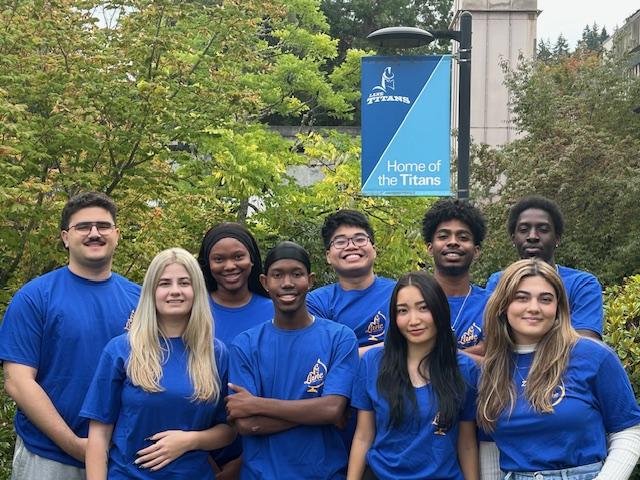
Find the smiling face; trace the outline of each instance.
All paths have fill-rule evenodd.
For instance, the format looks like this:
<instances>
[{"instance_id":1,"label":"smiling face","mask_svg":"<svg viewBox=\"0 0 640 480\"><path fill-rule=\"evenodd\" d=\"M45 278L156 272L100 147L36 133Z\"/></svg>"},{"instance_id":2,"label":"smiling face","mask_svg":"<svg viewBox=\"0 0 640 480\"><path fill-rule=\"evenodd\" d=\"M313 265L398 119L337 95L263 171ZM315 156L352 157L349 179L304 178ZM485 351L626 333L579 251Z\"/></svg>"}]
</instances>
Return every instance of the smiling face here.
<instances>
[{"instance_id":1,"label":"smiling face","mask_svg":"<svg viewBox=\"0 0 640 480\"><path fill-rule=\"evenodd\" d=\"M272 300L276 310L285 313L295 313L306 307L305 303L308 290L312 287L314 279L314 274L308 272L306 266L299 261L292 259L281 259L271 264L266 275L261 275L261 281L263 286L268 292Z\"/></svg>"},{"instance_id":2,"label":"smiling face","mask_svg":"<svg viewBox=\"0 0 640 480\"><path fill-rule=\"evenodd\" d=\"M94 225L89 232L78 232L74 226L88 222L97 223L101 222L115 224L112 216L106 209L99 207L88 207L79 210L72 215L69 220L69 227L61 232L62 241L69 252L69 265L71 269L79 273L87 271L110 269L114 253L119 237L119 230L115 227L109 232L100 233Z\"/></svg>"},{"instance_id":3,"label":"smiling face","mask_svg":"<svg viewBox=\"0 0 640 480\"><path fill-rule=\"evenodd\" d=\"M437 330L431 311L427 307L426 303L422 294L418 287L412 285L408 285L400 289L397 294L396 309L396 321L399 332L406 338L409 345L425 347L428 351L432 350L436 340Z\"/></svg>"},{"instance_id":4,"label":"smiling face","mask_svg":"<svg viewBox=\"0 0 640 480\"><path fill-rule=\"evenodd\" d=\"M512 240L521 259L537 257L553 265L555 250L560 238L556 233L551 216L545 210L534 208L524 210L519 216L512 236Z\"/></svg>"},{"instance_id":5,"label":"smiling face","mask_svg":"<svg viewBox=\"0 0 640 480\"><path fill-rule=\"evenodd\" d=\"M361 246L355 246L353 239L359 236L368 236L367 232L362 228L353 226L343 225L336 229L331 239L331 244L326 252L326 257L327 261L334 269L339 276L352 277L357 277L371 274L373 270L373 264L377 254L375 247L370 240ZM351 239L344 248L337 248L333 242L341 238Z\"/></svg>"},{"instance_id":6,"label":"smiling face","mask_svg":"<svg viewBox=\"0 0 640 480\"><path fill-rule=\"evenodd\" d=\"M506 309L507 319L511 329L514 342L519 345L527 345L538 343L552 328L556 319L558 304L557 295L552 285L541 276L528 276L523 279L518 286L513 299Z\"/></svg>"},{"instance_id":7,"label":"smiling face","mask_svg":"<svg viewBox=\"0 0 640 480\"><path fill-rule=\"evenodd\" d=\"M468 225L456 219L453 219L439 224L434 233L432 241L427 246L429 254L433 257L436 270L440 273L450 276L457 276L467 273L474 259L478 257L480 250L479 246L475 245L473 235Z\"/></svg>"},{"instance_id":8,"label":"smiling face","mask_svg":"<svg viewBox=\"0 0 640 480\"><path fill-rule=\"evenodd\" d=\"M209 268L214 279L217 283L218 289L234 295L241 295L248 292L248 282L253 264L249 252L242 242L232 237L228 237L220 240L214 244L209 253Z\"/></svg>"},{"instance_id":9,"label":"smiling face","mask_svg":"<svg viewBox=\"0 0 640 480\"><path fill-rule=\"evenodd\" d=\"M182 264L177 263L173 263L166 266L161 275L155 291L155 301L158 320L159 324L170 321L173 323L182 321L186 327L190 317L194 299L194 293L191 278L187 270Z\"/></svg>"}]
</instances>

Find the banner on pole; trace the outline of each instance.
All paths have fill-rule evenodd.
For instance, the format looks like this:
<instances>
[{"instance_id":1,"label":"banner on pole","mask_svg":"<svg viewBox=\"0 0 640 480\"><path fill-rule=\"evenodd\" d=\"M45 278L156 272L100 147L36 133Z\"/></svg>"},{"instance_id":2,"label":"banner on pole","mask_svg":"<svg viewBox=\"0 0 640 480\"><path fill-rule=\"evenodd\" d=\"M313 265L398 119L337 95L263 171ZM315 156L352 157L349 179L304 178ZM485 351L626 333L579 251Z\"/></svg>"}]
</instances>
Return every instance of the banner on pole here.
<instances>
[{"instance_id":1,"label":"banner on pole","mask_svg":"<svg viewBox=\"0 0 640 480\"><path fill-rule=\"evenodd\" d=\"M362 194L368 196L450 196L450 147L451 103L450 98L451 56L439 56L407 56L403 57L377 56L363 57L361 90L362 96Z\"/></svg>"}]
</instances>

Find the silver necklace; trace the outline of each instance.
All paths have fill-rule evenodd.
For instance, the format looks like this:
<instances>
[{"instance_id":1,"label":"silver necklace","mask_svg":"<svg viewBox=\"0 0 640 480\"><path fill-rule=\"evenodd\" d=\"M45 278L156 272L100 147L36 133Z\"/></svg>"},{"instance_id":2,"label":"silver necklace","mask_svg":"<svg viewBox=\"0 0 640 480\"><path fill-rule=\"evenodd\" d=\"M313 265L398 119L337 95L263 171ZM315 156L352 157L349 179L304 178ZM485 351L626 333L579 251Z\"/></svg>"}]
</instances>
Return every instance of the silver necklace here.
<instances>
[{"instance_id":1,"label":"silver necklace","mask_svg":"<svg viewBox=\"0 0 640 480\"><path fill-rule=\"evenodd\" d=\"M472 290L472 286L470 285L467 293L460 308L452 325L452 330L455 331L455 328L461 315Z\"/></svg>"},{"instance_id":2,"label":"silver necklace","mask_svg":"<svg viewBox=\"0 0 640 480\"><path fill-rule=\"evenodd\" d=\"M524 388L525 386L526 388L528 373L526 378L521 374L520 367L516 365L515 367L515 371L520 378L521 382L520 386Z\"/></svg>"}]
</instances>

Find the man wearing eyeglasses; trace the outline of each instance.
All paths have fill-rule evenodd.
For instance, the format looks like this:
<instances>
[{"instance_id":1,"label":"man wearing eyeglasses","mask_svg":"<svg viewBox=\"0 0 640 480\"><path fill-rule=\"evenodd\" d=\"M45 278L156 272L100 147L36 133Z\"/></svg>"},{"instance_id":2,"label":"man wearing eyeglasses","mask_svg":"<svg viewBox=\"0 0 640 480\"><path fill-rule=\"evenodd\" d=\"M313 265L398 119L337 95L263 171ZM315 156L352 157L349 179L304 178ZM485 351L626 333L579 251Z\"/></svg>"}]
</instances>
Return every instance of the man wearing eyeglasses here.
<instances>
[{"instance_id":1,"label":"man wearing eyeglasses","mask_svg":"<svg viewBox=\"0 0 640 480\"><path fill-rule=\"evenodd\" d=\"M116 225L116 204L105 194L90 192L71 197L63 209L60 223L62 243L69 253L68 264L29 282L16 293L7 309L0 331L0 356L4 369L5 389L18 406L15 422L17 435L11 480L50 480L62 478L72 480L85 478L84 461L89 423L79 418L78 413L103 348L110 339L124 332L127 320L136 307L140 291L137 285L111 271L113 255L119 239L119 231Z\"/></svg>"},{"instance_id":2,"label":"man wearing eyeglasses","mask_svg":"<svg viewBox=\"0 0 640 480\"><path fill-rule=\"evenodd\" d=\"M344 209L326 217L321 233L326 252L326 258L337 274L338 282L314 290L307 297L307 304L310 312L315 315L345 324L354 331L358 339L360 357L367 350L376 346L381 346L385 336L389 314L389 301L395 282L389 279L376 276L373 269L374 262L377 255L373 230L366 216L358 211Z\"/></svg>"}]
</instances>

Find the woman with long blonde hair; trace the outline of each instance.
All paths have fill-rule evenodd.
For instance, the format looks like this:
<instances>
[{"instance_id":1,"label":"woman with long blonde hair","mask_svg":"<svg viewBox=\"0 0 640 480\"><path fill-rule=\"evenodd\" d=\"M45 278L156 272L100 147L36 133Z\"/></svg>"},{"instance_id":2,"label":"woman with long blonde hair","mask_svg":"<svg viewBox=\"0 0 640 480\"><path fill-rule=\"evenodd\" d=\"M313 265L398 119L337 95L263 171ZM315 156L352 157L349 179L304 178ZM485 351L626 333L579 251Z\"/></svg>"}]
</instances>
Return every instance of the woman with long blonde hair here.
<instances>
[{"instance_id":1,"label":"woman with long blonde hair","mask_svg":"<svg viewBox=\"0 0 640 480\"><path fill-rule=\"evenodd\" d=\"M627 376L615 353L601 342L579 336L572 328L567 297L562 281L553 267L538 259L526 259L514 263L506 269L487 305L484 317L486 352L479 384L477 421L479 426L492 435L500 452L500 468L509 480L539 479L620 480L628 479L640 453L640 411ZM611 443L607 450L607 434Z\"/></svg>"},{"instance_id":2,"label":"woman with long blonde hair","mask_svg":"<svg viewBox=\"0 0 640 480\"><path fill-rule=\"evenodd\" d=\"M215 478L208 462L208 450L225 446L233 440L235 433L227 424L223 399L227 377L228 357L223 344L213 339L213 325L206 288L198 263L188 251L178 248L161 251L152 261L144 279L138 307L132 318L129 332L113 339L105 348L80 415L90 419L89 436L86 459L88 480L121 479Z\"/></svg>"}]
</instances>

